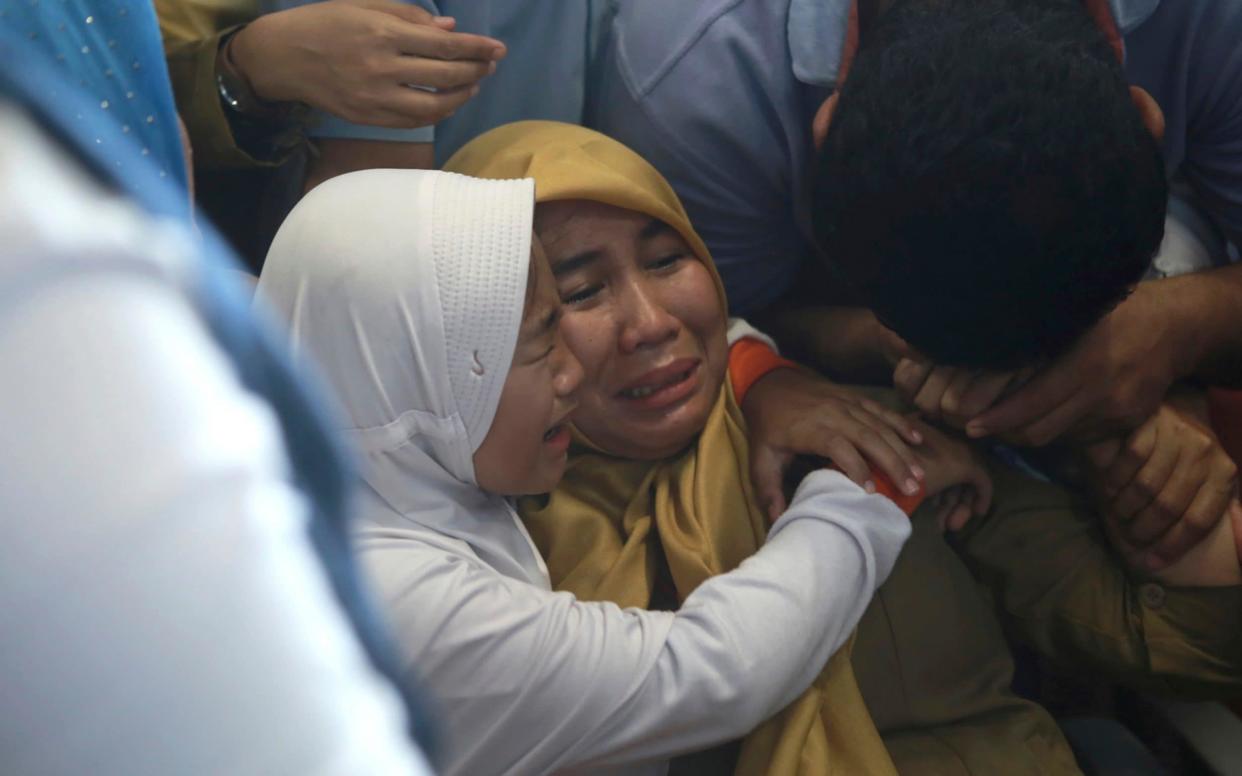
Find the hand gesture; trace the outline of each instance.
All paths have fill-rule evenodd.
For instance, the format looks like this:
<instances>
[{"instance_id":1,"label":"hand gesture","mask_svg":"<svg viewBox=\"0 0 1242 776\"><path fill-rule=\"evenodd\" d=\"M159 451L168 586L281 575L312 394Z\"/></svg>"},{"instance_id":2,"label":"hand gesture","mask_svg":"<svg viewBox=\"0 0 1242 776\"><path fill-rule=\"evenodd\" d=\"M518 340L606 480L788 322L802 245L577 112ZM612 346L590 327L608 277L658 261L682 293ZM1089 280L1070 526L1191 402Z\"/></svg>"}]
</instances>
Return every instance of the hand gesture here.
<instances>
[{"instance_id":1,"label":"hand gesture","mask_svg":"<svg viewBox=\"0 0 1242 776\"><path fill-rule=\"evenodd\" d=\"M1030 381L994 406L965 423L967 434L975 438L994 435L1015 445L1044 446L1070 431L1083 439L1132 430L1153 414L1181 372L1176 362L1179 355L1161 301L1157 283L1141 283L1133 294L1083 336L1068 353L1038 372Z\"/></svg>"},{"instance_id":2,"label":"hand gesture","mask_svg":"<svg viewBox=\"0 0 1242 776\"><path fill-rule=\"evenodd\" d=\"M332 0L261 16L238 32L229 42L231 60L259 97L267 100L302 102L354 123L406 129L433 124L447 117L477 92L480 80L492 72L505 52L503 43L488 37L453 32L454 21L446 17L434 17L422 8L388 0Z\"/></svg>"},{"instance_id":3,"label":"hand gesture","mask_svg":"<svg viewBox=\"0 0 1242 776\"><path fill-rule=\"evenodd\" d=\"M1210 431L1167 403L1122 441L1104 441L1087 447L1089 481L1105 506L1106 517L1115 522L1121 538L1134 549L1147 549L1140 562L1148 571L1156 571L1175 561L1205 538L1226 515L1237 493L1237 468Z\"/></svg>"},{"instance_id":4,"label":"hand gesture","mask_svg":"<svg viewBox=\"0 0 1242 776\"><path fill-rule=\"evenodd\" d=\"M922 435L909 420L852 390L800 369L782 368L765 375L750 388L742 405L750 436L751 477L761 506L775 519L786 507L782 486L784 473L797 454L828 458L852 480L873 491L871 462L907 493L917 493L923 471L910 447L922 443Z\"/></svg>"},{"instance_id":5,"label":"hand gesture","mask_svg":"<svg viewBox=\"0 0 1242 776\"><path fill-rule=\"evenodd\" d=\"M913 418L911 422L924 440L917 450L917 459L925 474L924 484L928 498L937 508L936 518L941 527L950 530L960 530L974 516L983 515L990 509L993 491L991 478L980 458L969 442L947 433Z\"/></svg>"}]
</instances>

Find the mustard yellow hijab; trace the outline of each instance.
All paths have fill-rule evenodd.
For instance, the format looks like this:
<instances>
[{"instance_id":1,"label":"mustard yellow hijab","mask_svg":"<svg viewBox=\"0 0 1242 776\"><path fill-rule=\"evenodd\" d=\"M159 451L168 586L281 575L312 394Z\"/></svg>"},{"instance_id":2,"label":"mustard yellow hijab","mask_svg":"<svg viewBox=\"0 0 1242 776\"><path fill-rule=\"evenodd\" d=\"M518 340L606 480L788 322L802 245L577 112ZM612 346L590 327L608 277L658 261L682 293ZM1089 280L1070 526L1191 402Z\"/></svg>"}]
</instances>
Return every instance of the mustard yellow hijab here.
<instances>
[{"instance_id":1,"label":"mustard yellow hijab","mask_svg":"<svg viewBox=\"0 0 1242 776\"><path fill-rule=\"evenodd\" d=\"M658 461L632 461L614 457L580 439L573 447L564 481L548 499L525 499L521 515L547 564L553 586L585 600L608 600L623 607L676 608L704 579L732 570L762 545L767 525L755 498L748 472L748 448L742 416L726 379L697 442L674 457ZM486 133L459 150L445 165L446 170L484 178L534 178L537 203L578 198L608 204L660 219L677 230L714 277L723 317L727 308L722 284L709 254L670 186L652 166L618 142L585 128L552 122L532 121L507 125ZM810 690L743 740L737 774L792 774L815 776L895 772L856 685L847 646L834 655Z\"/></svg>"}]
</instances>

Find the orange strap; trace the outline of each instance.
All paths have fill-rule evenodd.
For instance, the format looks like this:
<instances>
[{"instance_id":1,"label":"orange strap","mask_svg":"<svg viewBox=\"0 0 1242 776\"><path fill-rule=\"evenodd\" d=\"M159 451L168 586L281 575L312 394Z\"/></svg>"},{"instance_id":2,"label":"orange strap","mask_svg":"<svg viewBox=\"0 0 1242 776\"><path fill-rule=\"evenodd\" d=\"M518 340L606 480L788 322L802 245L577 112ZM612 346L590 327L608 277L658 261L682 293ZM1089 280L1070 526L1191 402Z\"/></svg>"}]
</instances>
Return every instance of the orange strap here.
<instances>
[{"instance_id":1,"label":"orange strap","mask_svg":"<svg viewBox=\"0 0 1242 776\"><path fill-rule=\"evenodd\" d=\"M797 368L795 363L778 355L774 350L761 340L743 337L730 347L728 369L735 397L739 405L749 388L762 377L779 368ZM887 497L907 514L912 514L926 497L923 489L913 495L904 494L883 472L873 468L871 474L876 487L876 492Z\"/></svg>"},{"instance_id":2,"label":"orange strap","mask_svg":"<svg viewBox=\"0 0 1242 776\"><path fill-rule=\"evenodd\" d=\"M729 351L728 370L735 398L740 407L749 388L762 377L779 368L793 368L797 366L794 362L784 359L765 343L760 340L752 338L743 338L732 345Z\"/></svg>"},{"instance_id":3,"label":"orange strap","mask_svg":"<svg viewBox=\"0 0 1242 776\"><path fill-rule=\"evenodd\" d=\"M921 483L918 492L912 495L906 494L897 487L885 473L873 468L871 474L876 487L876 492L887 497L895 503L905 514L910 515L922 504L926 497L925 487Z\"/></svg>"}]
</instances>

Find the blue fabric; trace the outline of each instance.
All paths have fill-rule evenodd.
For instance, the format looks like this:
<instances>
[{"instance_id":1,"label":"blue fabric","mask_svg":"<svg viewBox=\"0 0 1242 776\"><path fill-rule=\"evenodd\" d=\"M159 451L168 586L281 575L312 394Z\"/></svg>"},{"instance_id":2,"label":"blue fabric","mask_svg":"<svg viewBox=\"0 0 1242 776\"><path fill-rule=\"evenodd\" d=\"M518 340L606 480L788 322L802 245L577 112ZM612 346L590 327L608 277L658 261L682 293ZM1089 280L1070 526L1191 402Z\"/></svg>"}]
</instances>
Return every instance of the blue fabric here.
<instances>
[{"instance_id":1,"label":"blue fabric","mask_svg":"<svg viewBox=\"0 0 1242 776\"><path fill-rule=\"evenodd\" d=\"M280 423L296 485L304 492L312 508L309 531L336 595L376 668L390 679L405 696L414 734L427 752L433 726L399 664L360 581L349 542L347 500L355 480L321 410L313 382L293 369L271 332L276 330L251 309L250 295L230 271L240 266L221 238L210 227L203 227L203 249L195 300L198 311L216 342L233 364L243 385L268 403ZM52 138L102 184L125 195L154 216L184 218L183 193L147 159L135 137L101 115L90 122L78 118L94 101L63 82L64 71L21 40L0 29L0 96L24 107ZM118 56L127 55L118 42Z\"/></svg>"},{"instance_id":2,"label":"blue fabric","mask_svg":"<svg viewBox=\"0 0 1242 776\"><path fill-rule=\"evenodd\" d=\"M720 269L733 315L747 315L762 309L791 289L803 261L815 254L809 221L809 176L813 152L809 127L815 112L835 83L851 0L707 0L697 3L625 0L605 35L607 43L594 80L587 124L627 144L658 168L677 192ZM1127 76L1151 92L1166 114L1165 153L1171 175L1184 176L1194 189L1200 206L1235 243L1242 241L1242 45L1242 3L1231 0L1109 0L1125 39Z\"/></svg>"},{"instance_id":3,"label":"blue fabric","mask_svg":"<svg viewBox=\"0 0 1242 776\"><path fill-rule=\"evenodd\" d=\"M359 125L323 115L309 133L317 137L434 142L438 166L469 140L495 127L518 120L543 119L582 124L585 99L586 65L598 0L560 0L556 2L507 0L416 0L410 4L419 5L436 15L451 16L457 20L456 31L490 36L507 44L507 56L498 63L497 71L482 81L479 94L438 125L403 131ZM259 5L266 13L306 5L319 0L263 0Z\"/></svg>"},{"instance_id":4,"label":"blue fabric","mask_svg":"<svg viewBox=\"0 0 1242 776\"><path fill-rule=\"evenodd\" d=\"M0 26L42 53L59 70L62 78L48 85L47 102L59 102L61 93L70 87L90 98L71 115L61 119L71 121L98 147L96 154L124 176L127 155L97 127L116 124L139 145L139 153L157 172L157 177L169 179L178 190L166 195L177 200L182 218L189 215L187 171L160 33L152 4L143 0L0 0Z\"/></svg>"}]
</instances>

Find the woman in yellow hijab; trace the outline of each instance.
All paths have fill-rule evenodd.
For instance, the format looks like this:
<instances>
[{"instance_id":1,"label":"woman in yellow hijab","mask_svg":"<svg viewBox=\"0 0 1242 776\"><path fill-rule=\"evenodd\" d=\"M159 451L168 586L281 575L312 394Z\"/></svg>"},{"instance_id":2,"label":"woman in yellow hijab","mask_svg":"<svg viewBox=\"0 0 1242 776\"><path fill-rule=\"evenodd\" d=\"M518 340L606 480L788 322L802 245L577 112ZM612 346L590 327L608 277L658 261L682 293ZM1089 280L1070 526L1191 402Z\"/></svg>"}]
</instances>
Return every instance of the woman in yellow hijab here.
<instances>
[{"instance_id":1,"label":"woman in yellow hijab","mask_svg":"<svg viewBox=\"0 0 1242 776\"><path fill-rule=\"evenodd\" d=\"M447 163L446 170L490 178L532 177L536 183L536 230L549 255L565 307L562 331L586 371L575 421L577 437L564 483L547 499L523 503L523 519L546 560L553 585L583 599L612 601L624 607L675 608L706 579L733 569L764 543L766 522L751 488L745 427L726 374L725 294L709 255L670 187L649 164L620 144L588 129L548 122L522 122L495 129L466 146ZM798 700L745 738L737 755L737 773L808 774L892 773L892 765L855 684L846 649L841 649ZM843 645L875 588L845 572L824 595L845 595L855 600L836 642Z\"/></svg>"}]
</instances>

